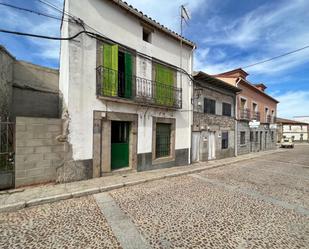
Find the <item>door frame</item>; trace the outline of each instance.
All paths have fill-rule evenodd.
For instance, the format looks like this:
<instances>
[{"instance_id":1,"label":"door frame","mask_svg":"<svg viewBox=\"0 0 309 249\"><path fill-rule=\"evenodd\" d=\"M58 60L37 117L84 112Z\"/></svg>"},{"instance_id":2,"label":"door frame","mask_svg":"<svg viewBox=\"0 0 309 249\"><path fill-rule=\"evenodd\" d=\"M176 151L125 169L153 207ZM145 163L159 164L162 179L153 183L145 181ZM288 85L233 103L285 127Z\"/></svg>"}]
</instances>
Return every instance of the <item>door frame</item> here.
<instances>
[{"instance_id":1,"label":"door frame","mask_svg":"<svg viewBox=\"0 0 309 249\"><path fill-rule=\"evenodd\" d=\"M216 159L216 132L214 131L208 131L208 160L212 160ZM211 141L213 142L211 147L210 145ZM211 154L213 155L210 155L210 153L211 151L212 152Z\"/></svg>"},{"instance_id":2,"label":"door frame","mask_svg":"<svg viewBox=\"0 0 309 249\"><path fill-rule=\"evenodd\" d=\"M129 135L129 170L137 170L137 156L138 122L138 115L136 114L114 112L94 111L93 134L93 177L99 177L107 173L112 172L111 165L111 121L121 121L130 122L131 124Z\"/></svg>"}]
</instances>

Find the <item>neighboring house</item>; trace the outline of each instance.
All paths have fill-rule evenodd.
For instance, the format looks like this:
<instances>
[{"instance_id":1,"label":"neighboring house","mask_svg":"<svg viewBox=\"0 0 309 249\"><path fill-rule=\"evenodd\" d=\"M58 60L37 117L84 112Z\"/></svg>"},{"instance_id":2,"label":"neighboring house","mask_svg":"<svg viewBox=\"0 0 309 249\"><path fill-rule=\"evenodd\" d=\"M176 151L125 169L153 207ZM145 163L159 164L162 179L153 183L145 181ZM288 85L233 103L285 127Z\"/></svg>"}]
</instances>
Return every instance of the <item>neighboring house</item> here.
<instances>
[{"instance_id":1,"label":"neighboring house","mask_svg":"<svg viewBox=\"0 0 309 249\"><path fill-rule=\"evenodd\" d=\"M193 111L192 144L192 161L204 161L229 157L235 156L235 146L236 142L235 129L235 113L236 93L241 91L240 89L234 86L207 74L203 72L196 72L194 75L194 85L193 102L194 106Z\"/></svg>"},{"instance_id":2,"label":"neighboring house","mask_svg":"<svg viewBox=\"0 0 309 249\"><path fill-rule=\"evenodd\" d=\"M307 116L295 116L294 115L293 120L300 122L303 122L309 124L309 115Z\"/></svg>"},{"instance_id":3,"label":"neighboring house","mask_svg":"<svg viewBox=\"0 0 309 249\"><path fill-rule=\"evenodd\" d=\"M69 126L68 141L72 148L72 160L76 168L86 168L89 177L99 177L119 169L123 170L140 171L180 165L190 164L192 114L191 105L192 88L189 77L177 68L181 66L188 74L192 74L194 44L123 2L118 0L88 0L82 1L64 0L65 12L77 17L85 23L85 28L90 30L89 26L105 36L98 39L92 35L83 34L72 40L61 42L60 83L64 106L67 110L69 117ZM76 23L62 22L61 35L65 37L72 36L83 30L83 26ZM180 48L181 41L183 49L181 53Z\"/></svg>"},{"instance_id":4,"label":"neighboring house","mask_svg":"<svg viewBox=\"0 0 309 249\"><path fill-rule=\"evenodd\" d=\"M265 92L266 86L263 84L252 84L245 78L249 75L243 69L236 69L231 71L215 75L215 77L240 88L242 90L237 97L237 111L237 138L238 142L237 151L237 155L264 150L273 149L276 145L276 127L275 123L277 110L277 105L279 102Z\"/></svg>"},{"instance_id":5,"label":"neighboring house","mask_svg":"<svg viewBox=\"0 0 309 249\"><path fill-rule=\"evenodd\" d=\"M16 116L39 117L55 118L59 117L60 110L59 109L59 93L58 89L59 79L59 71L57 70L35 65L31 63L17 60L2 46L0 46L0 68L1 72L0 76L0 105L1 111L0 116L9 117L14 120Z\"/></svg>"},{"instance_id":6,"label":"neighboring house","mask_svg":"<svg viewBox=\"0 0 309 249\"><path fill-rule=\"evenodd\" d=\"M294 141L301 142L308 142L308 128L309 124L304 122L300 122L298 121L280 118L277 118L276 124L277 123L278 132L277 141L280 142L285 138L291 138L293 142Z\"/></svg>"}]
</instances>

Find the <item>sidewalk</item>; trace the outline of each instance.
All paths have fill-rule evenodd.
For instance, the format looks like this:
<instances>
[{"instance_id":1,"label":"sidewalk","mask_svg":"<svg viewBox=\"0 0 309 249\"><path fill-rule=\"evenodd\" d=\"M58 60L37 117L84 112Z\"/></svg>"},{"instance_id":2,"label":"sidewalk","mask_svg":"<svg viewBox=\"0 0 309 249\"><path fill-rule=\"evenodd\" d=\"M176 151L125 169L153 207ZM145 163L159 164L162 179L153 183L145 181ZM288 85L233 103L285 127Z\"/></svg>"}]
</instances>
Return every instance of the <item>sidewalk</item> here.
<instances>
[{"instance_id":1,"label":"sidewalk","mask_svg":"<svg viewBox=\"0 0 309 249\"><path fill-rule=\"evenodd\" d=\"M184 166L148 171L119 175L115 175L81 181L63 184L53 184L9 190L10 191L0 191L0 212L15 211L27 207L54 202L61 200L89 195L108 191L126 186L130 186L161 179L169 177L173 177L200 172L205 170L230 164L263 156L269 154L277 153L284 150L278 149L276 150L266 151L238 156L238 157L229 158L213 161L191 164L193 165Z\"/></svg>"}]
</instances>

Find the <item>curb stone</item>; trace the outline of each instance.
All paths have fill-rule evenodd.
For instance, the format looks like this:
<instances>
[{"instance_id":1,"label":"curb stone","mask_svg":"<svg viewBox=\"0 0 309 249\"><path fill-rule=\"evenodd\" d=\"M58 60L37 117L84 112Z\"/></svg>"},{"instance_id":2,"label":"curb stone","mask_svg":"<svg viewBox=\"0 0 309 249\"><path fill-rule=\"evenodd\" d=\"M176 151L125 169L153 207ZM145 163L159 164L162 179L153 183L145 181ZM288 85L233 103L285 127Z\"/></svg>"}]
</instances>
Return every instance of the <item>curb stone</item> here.
<instances>
[{"instance_id":1,"label":"curb stone","mask_svg":"<svg viewBox=\"0 0 309 249\"><path fill-rule=\"evenodd\" d=\"M151 177L146 179L139 180L135 180L112 185L92 188L78 191L70 193L66 193L53 196L44 197L30 200L25 202L25 201L7 205L0 207L0 212L9 212L16 211L23 208L28 207L55 202L72 198L76 198L113 190L121 188L127 186L132 186L152 181L161 180L161 179L174 177L191 174L193 173L197 173L211 169L221 167L243 161L249 160L260 157L264 155L272 154L282 152L282 150L277 150L266 153L254 155L248 156L250 157L236 159L232 161L228 162L216 163L207 167L203 166L195 169L184 170L179 172L170 173L158 176Z\"/></svg>"}]
</instances>

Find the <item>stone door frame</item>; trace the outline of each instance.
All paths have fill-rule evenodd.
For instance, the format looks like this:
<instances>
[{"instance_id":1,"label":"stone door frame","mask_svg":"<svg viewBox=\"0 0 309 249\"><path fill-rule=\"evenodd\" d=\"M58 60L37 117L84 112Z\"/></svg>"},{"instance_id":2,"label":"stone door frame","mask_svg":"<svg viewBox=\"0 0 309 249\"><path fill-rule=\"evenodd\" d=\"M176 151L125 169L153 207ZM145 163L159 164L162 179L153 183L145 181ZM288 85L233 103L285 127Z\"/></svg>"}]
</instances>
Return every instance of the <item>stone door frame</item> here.
<instances>
[{"instance_id":1,"label":"stone door frame","mask_svg":"<svg viewBox=\"0 0 309 249\"><path fill-rule=\"evenodd\" d=\"M112 172L111 167L111 121L125 121L131 123L130 127L129 142L129 170L137 170L137 147L138 115L136 114L114 112L94 111L93 132L93 178L99 177L107 173Z\"/></svg>"}]
</instances>

